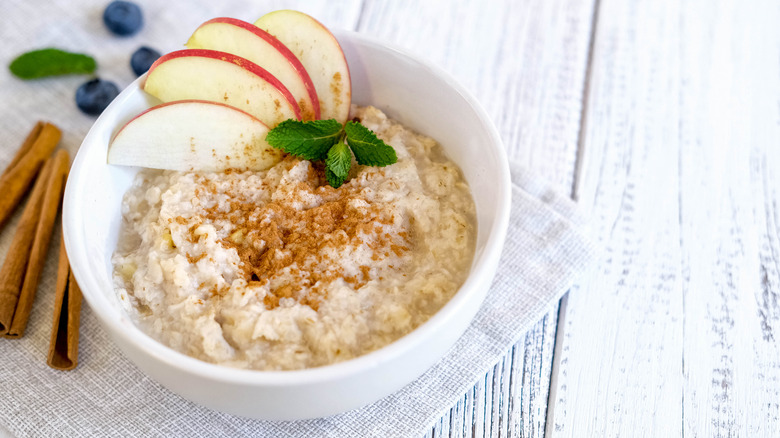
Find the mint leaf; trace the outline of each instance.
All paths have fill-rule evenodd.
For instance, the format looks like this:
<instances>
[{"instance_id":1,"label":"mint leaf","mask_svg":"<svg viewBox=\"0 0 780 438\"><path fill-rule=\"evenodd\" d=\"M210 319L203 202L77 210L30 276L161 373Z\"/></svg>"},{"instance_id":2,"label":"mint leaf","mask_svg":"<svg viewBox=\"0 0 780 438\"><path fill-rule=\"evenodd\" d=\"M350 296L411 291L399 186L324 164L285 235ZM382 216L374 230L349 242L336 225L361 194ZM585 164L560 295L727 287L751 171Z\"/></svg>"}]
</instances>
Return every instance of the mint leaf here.
<instances>
[{"instance_id":1,"label":"mint leaf","mask_svg":"<svg viewBox=\"0 0 780 438\"><path fill-rule=\"evenodd\" d=\"M352 156L349 147L341 141L330 148L325 161L327 168L336 176L342 178L346 178L349 172L351 165Z\"/></svg>"},{"instance_id":2,"label":"mint leaf","mask_svg":"<svg viewBox=\"0 0 780 438\"><path fill-rule=\"evenodd\" d=\"M373 132L358 122L349 121L344 127L348 144L352 150L358 163L362 165L376 166L383 167L394 163L398 160L394 149L376 136Z\"/></svg>"},{"instance_id":3,"label":"mint leaf","mask_svg":"<svg viewBox=\"0 0 780 438\"><path fill-rule=\"evenodd\" d=\"M342 138L342 126L334 119L303 122L290 119L280 123L267 134L266 141L273 147L307 160L322 160L326 158L329 149Z\"/></svg>"},{"instance_id":4,"label":"mint leaf","mask_svg":"<svg viewBox=\"0 0 780 438\"><path fill-rule=\"evenodd\" d=\"M326 167L326 178L328 182L333 188L337 188L341 186L346 180L347 176L345 175L341 177L332 172L330 168Z\"/></svg>"},{"instance_id":5,"label":"mint leaf","mask_svg":"<svg viewBox=\"0 0 780 438\"><path fill-rule=\"evenodd\" d=\"M82 54L68 52L52 48L47 48L28 52L21 55L12 61L9 67L10 71L16 76L22 79L32 79L50 76L70 74L88 74L93 72L96 68L96 62L92 57Z\"/></svg>"}]
</instances>

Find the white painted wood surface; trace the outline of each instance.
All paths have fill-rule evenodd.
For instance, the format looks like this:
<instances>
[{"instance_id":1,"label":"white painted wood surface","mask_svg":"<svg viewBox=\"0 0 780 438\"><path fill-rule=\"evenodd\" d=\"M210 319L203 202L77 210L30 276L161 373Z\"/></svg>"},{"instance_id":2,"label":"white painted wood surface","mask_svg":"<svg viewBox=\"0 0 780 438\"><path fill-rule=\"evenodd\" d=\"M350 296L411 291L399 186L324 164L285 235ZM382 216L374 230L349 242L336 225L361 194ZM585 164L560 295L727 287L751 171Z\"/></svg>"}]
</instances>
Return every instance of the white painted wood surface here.
<instances>
[{"instance_id":1,"label":"white painted wood surface","mask_svg":"<svg viewBox=\"0 0 780 438\"><path fill-rule=\"evenodd\" d=\"M780 3L773 1L638 1L600 0L583 133L583 167L578 187L579 200L591 210L595 234L604 247L599 269L569 295L558 343L548 427L549 436L627 436L780 437L780 229Z\"/></svg>"}]
</instances>

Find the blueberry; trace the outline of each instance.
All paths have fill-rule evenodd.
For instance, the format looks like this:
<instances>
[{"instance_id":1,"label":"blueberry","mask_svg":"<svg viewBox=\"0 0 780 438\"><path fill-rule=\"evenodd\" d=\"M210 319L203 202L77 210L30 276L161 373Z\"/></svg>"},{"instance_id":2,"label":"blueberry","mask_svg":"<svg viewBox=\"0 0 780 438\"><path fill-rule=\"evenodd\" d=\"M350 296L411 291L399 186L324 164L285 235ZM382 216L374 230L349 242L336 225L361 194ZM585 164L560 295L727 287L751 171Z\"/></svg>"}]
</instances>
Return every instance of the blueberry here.
<instances>
[{"instance_id":1,"label":"blueberry","mask_svg":"<svg viewBox=\"0 0 780 438\"><path fill-rule=\"evenodd\" d=\"M160 53L155 50L145 46L142 46L132 54L130 62L131 67L137 76L139 76L148 71L151 66L161 55Z\"/></svg>"},{"instance_id":2,"label":"blueberry","mask_svg":"<svg viewBox=\"0 0 780 438\"><path fill-rule=\"evenodd\" d=\"M110 31L117 35L124 36L128 36L134 34L142 27L143 21L142 13L140 7L132 2L118 0L110 3L106 8L103 15L103 20Z\"/></svg>"},{"instance_id":3,"label":"blueberry","mask_svg":"<svg viewBox=\"0 0 780 438\"><path fill-rule=\"evenodd\" d=\"M91 115L99 115L111 102L119 93L117 85L112 82L96 78L89 81L81 85L76 92L76 103L79 109L85 113Z\"/></svg>"}]
</instances>

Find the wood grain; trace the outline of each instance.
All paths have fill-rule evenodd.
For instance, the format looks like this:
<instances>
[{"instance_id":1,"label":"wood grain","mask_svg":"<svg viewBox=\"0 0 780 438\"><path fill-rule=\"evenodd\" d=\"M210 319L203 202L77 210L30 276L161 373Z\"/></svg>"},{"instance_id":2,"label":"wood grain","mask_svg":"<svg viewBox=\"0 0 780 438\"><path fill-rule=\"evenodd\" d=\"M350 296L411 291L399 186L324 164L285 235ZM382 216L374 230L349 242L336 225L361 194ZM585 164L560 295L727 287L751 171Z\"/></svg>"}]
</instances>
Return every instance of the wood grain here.
<instances>
[{"instance_id":1,"label":"wood grain","mask_svg":"<svg viewBox=\"0 0 780 438\"><path fill-rule=\"evenodd\" d=\"M780 203L780 40L777 30L780 14L778 2L755 2L750 9L738 2L720 1L707 5L706 22L692 20L682 24L683 38L689 43L682 46L683 74L680 80L687 85L681 99L680 150L681 181L682 262L684 305L683 404L685 433L697 431L706 436L779 436L780 432L780 283L780 244L778 222ZM682 16L693 17L703 9L704 3L691 3L684 8Z\"/></svg>"},{"instance_id":2,"label":"wood grain","mask_svg":"<svg viewBox=\"0 0 780 438\"><path fill-rule=\"evenodd\" d=\"M780 346L777 333L780 326L780 239L778 235L780 173L780 31L780 9L775 1L752 2L750 8L734 0L671 2L600 0L587 105L580 201L590 209L603 250L599 271L570 294L566 308L551 400L549 436L780 436Z\"/></svg>"},{"instance_id":3,"label":"wood grain","mask_svg":"<svg viewBox=\"0 0 780 438\"><path fill-rule=\"evenodd\" d=\"M565 1L535 2L529 1L461 2L454 6L451 2L374 1L366 0L359 21L358 31L392 41L448 71L482 103L498 127L510 158L532 168L550 180L561 185L561 191L570 192L573 183L580 121L581 105L594 2ZM544 431L557 315L555 308L481 380L434 426L431 437L542 436Z\"/></svg>"}]
</instances>

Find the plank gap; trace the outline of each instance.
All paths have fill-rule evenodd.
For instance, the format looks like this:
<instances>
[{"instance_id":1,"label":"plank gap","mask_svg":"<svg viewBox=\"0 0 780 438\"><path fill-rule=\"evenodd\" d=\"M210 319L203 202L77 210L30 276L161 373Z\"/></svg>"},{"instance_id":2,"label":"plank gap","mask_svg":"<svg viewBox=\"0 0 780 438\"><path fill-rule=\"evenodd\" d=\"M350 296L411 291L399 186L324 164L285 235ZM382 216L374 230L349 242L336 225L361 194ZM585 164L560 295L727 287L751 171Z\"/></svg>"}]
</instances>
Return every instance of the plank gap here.
<instances>
[{"instance_id":1,"label":"plank gap","mask_svg":"<svg viewBox=\"0 0 780 438\"><path fill-rule=\"evenodd\" d=\"M594 57L594 51L596 39L596 34L598 26L598 19L600 7L600 0L594 0L594 7L591 22L591 29L589 38L588 53L581 100L582 104L579 130L577 151L573 175L573 184L571 194L572 199L578 201L581 177L581 173L584 168L583 164L585 156L584 152L588 117L588 107L592 74L592 69Z\"/></svg>"},{"instance_id":2,"label":"plank gap","mask_svg":"<svg viewBox=\"0 0 780 438\"><path fill-rule=\"evenodd\" d=\"M361 27L366 11L366 1L368 0L363 0L360 2L360 6L358 14L358 18L356 23L352 30L357 32Z\"/></svg>"},{"instance_id":3,"label":"plank gap","mask_svg":"<svg viewBox=\"0 0 780 438\"><path fill-rule=\"evenodd\" d=\"M572 179L571 198L576 202L579 197L580 184L584 167L585 155L585 144L588 116L588 107L593 66L599 13L602 0L594 0L594 4L591 19L591 27L589 37L587 58L581 102L582 102L579 130L577 142L577 150ZM569 291L567 291L559 302L558 312L554 337L552 365L550 373L550 383L545 415L545 436L551 436L555 428L555 408L558 379L558 374L560 370L560 361L565 329L566 315Z\"/></svg>"}]
</instances>

